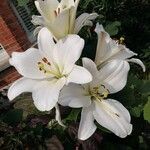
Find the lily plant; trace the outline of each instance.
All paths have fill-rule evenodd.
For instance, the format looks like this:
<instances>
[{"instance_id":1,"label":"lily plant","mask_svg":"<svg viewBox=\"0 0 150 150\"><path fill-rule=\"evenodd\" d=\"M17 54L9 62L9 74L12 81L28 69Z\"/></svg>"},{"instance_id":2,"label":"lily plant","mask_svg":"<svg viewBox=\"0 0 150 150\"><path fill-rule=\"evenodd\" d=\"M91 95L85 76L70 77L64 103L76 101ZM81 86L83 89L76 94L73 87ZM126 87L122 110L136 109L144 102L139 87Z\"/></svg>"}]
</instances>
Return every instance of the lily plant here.
<instances>
[{"instance_id":1,"label":"lily plant","mask_svg":"<svg viewBox=\"0 0 150 150\"><path fill-rule=\"evenodd\" d=\"M81 14L76 20L76 13L79 2L79 0L61 0L61 2L58 2L58 0L37 0L36 2L35 0L35 5L41 16L35 15L32 16L32 22L34 25L38 25L38 27L36 28L34 33L37 34L41 28L45 26L48 28L55 38L55 40L58 40L64 37L69 34L77 34L83 26L92 26L92 20L93 20L98 16L97 13L87 14L89 13L85 13Z\"/></svg>"},{"instance_id":2,"label":"lily plant","mask_svg":"<svg viewBox=\"0 0 150 150\"><path fill-rule=\"evenodd\" d=\"M126 46L122 44L115 41L116 40L111 39L109 34L105 31L102 25L99 25L99 23L97 23L95 30L98 36L98 41L96 53L95 60L95 62L98 67L99 68L105 64L112 60L117 59L128 62L132 62L137 64L141 66L144 72L146 70L144 65L141 60L134 58L130 58L138 55L127 48L126 47Z\"/></svg>"},{"instance_id":3,"label":"lily plant","mask_svg":"<svg viewBox=\"0 0 150 150\"><path fill-rule=\"evenodd\" d=\"M74 108L78 108L83 107L82 110L81 115L81 119L78 132L78 138L82 140L85 140L89 138L95 131L97 127L96 126L94 122L95 119L101 126L102 126L106 128L117 135L118 136L122 138L124 138L132 132L132 124L130 123L131 119L130 115L127 109L119 102L113 99L109 98L110 93L115 93L121 90L125 85L127 79L127 75L129 70L129 64L120 60L113 60L104 66L99 70L97 68L96 64L91 60L87 58L83 58L83 66L89 70L93 77L93 80L89 83L83 85L71 84L67 85L69 86L64 87L60 95L59 103L64 106L69 106Z\"/></svg>"},{"instance_id":4,"label":"lily plant","mask_svg":"<svg viewBox=\"0 0 150 150\"><path fill-rule=\"evenodd\" d=\"M58 108L57 103L60 91L64 86L71 82L73 83L82 84L92 81L92 77L88 70L83 67L76 65L75 63L79 58L81 54L82 50L84 46L84 40L77 35L69 35L55 43L53 39L53 35L49 31L47 28L42 28L38 35L38 49L34 48L30 48L24 52L14 52L10 60L10 64L14 66L17 70L23 77L14 82L9 89L8 94L9 99L12 100L17 96L24 92L32 92L33 101L38 110L43 111L50 111L53 107ZM58 112L56 117L59 118L59 112Z\"/></svg>"}]
</instances>

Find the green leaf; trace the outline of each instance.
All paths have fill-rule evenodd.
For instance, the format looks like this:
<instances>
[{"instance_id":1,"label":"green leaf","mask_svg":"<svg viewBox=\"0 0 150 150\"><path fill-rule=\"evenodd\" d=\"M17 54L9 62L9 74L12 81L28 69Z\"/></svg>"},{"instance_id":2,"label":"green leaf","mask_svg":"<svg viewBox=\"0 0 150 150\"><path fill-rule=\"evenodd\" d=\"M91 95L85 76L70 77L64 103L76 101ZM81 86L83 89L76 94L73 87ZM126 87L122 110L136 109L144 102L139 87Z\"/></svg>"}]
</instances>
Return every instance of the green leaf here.
<instances>
[{"instance_id":1,"label":"green leaf","mask_svg":"<svg viewBox=\"0 0 150 150\"><path fill-rule=\"evenodd\" d=\"M150 97L148 97L148 101L144 107L144 119L148 121L150 124Z\"/></svg>"},{"instance_id":2,"label":"green leaf","mask_svg":"<svg viewBox=\"0 0 150 150\"><path fill-rule=\"evenodd\" d=\"M116 21L112 22L107 25L106 24L105 30L112 36L117 35L119 30L118 28L122 25L121 24L119 21Z\"/></svg>"},{"instance_id":3,"label":"green leaf","mask_svg":"<svg viewBox=\"0 0 150 150\"><path fill-rule=\"evenodd\" d=\"M23 6L28 5L26 4L30 1L28 0L17 0L18 2L18 6Z\"/></svg>"},{"instance_id":4,"label":"green leaf","mask_svg":"<svg viewBox=\"0 0 150 150\"><path fill-rule=\"evenodd\" d=\"M20 122L22 121L23 114L23 110L19 109L12 109L14 110L10 110L3 118L3 121L8 124L15 125Z\"/></svg>"},{"instance_id":5,"label":"green leaf","mask_svg":"<svg viewBox=\"0 0 150 150\"><path fill-rule=\"evenodd\" d=\"M72 109L72 110L68 116L65 120L68 121L75 121L76 123L77 119L77 118L80 112L80 109Z\"/></svg>"},{"instance_id":6,"label":"green leaf","mask_svg":"<svg viewBox=\"0 0 150 150\"><path fill-rule=\"evenodd\" d=\"M23 97L22 95L19 97L18 98L15 104L14 103L14 108L18 109L22 109L23 111L23 117L25 120L27 116L30 115L34 114L38 115L43 114L41 112L37 110L33 103L33 101L30 95L25 94Z\"/></svg>"},{"instance_id":7,"label":"green leaf","mask_svg":"<svg viewBox=\"0 0 150 150\"><path fill-rule=\"evenodd\" d=\"M131 109L131 114L136 117L140 117L141 114L143 110L143 106L140 105Z\"/></svg>"}]
</instances>

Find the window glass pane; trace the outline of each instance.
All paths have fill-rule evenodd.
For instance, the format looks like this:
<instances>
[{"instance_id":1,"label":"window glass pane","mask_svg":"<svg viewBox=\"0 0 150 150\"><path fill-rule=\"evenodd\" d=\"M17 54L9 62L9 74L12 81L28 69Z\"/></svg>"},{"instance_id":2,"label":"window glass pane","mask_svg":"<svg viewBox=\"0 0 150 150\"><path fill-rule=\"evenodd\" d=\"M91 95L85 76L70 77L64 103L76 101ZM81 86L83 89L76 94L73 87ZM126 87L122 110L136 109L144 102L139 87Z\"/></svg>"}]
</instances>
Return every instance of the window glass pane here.
<instances>
[{"instance_id":1,"label":"window glass pane","mask_svg":"<svg viewBox=\"0 0 150 150\"><path fill-rule=\"evenodd\" d=\"M31 22L31 9L33 6L34 5L30 2L25 6L18 6L18 4L17 0L10 0L10 4L16 15L21 25L26 32L28 37L31 42L35 41L35 39L33 35L33 31L35 28L35 27Z\"/></svg>"}]
</instances>

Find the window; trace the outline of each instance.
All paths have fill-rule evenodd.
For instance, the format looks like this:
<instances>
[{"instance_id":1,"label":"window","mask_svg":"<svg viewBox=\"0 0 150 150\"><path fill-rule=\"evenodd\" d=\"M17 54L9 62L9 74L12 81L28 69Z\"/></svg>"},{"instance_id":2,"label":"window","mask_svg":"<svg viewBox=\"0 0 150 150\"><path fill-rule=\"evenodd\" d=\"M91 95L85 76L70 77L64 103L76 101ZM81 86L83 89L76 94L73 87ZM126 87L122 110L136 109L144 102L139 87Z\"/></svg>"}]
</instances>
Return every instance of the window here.
<instances>
[{"instance_id":1,"label":"window","mask_svg":"<svg viewBox=\"0 0 150 150\"><path fill-rule=\"evenodd\" d=\"M5 69L10 66L9 61L9 56L2 45L1 43L0 46L0 71L1 71Z\"/></svg>"},{"instance_id":2,"label":"window","mask_svg":"<svg viewBox=\"0 0 150 150\"><path fill-rule=\"evenodd\" d=\"M33 31L35 27L34 26L31 22L31 10L33 6L33 3L32 2L28 2L26 6L18 6L18 4L17 0L10 0L10 5L14 11L14 12L16 15L21 25L25 31L30 41L30 42L34 42L35 41L35 37L33 35Z\"/></svg>"}]
</instances>

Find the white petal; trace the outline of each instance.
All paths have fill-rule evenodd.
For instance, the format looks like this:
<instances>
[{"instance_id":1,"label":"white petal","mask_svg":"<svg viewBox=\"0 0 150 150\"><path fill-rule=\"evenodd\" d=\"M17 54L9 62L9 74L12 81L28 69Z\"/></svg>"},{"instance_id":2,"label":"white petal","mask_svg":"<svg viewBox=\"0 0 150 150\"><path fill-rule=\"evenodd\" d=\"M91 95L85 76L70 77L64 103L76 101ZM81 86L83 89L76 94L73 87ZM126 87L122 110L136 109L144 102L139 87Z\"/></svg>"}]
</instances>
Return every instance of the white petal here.
<instances>
[{"instance_id":1,"label":"white petal","mask_svg":"<svg viewBox=\"0 0 150 150\"><path fill-rule=\"evenodd\" d=\"M131 134L132 130L132 124L130 124L130 117L129 113L123 105L116 101L110 99L108 100L102 100L101 102L99 101L94 101L95 103L95 110L93 111L94 117L99 124L104 127L108 129L118 136L122 138L124 138L128 135Z\"/></svg>"},{"instance_id":2,"label":"white petal","mask_svg":"<svg viewBox=\"0 0 150 150\"><path fill-rule=\"evenodd\" d=\"M65 127L65 126L62 121L61 118L60 110L58 104L55 105L56 114L55 118L61 126Z\"/></svg>"},{"instance_id":3,"label":"white petal","mask_svg":"<svg viewBox=\"0 0 150 150\"><path fill-rule=\"evenodd\" d=\"M119 44L117 50L118 48L118 52L117 52L113 54L112 55L109 59L109 60L116 59L124 60L131 57L135 55L137 55L137 54L127 48L123 45Z\"/></svg>"},{"instance_id":4,"label":"white petal","mask_svg":"<svg viewBox=\"0 0 150 150\"><path fill-rule=\"evenodd\" d=\"M8 96L9 100L12 100L21 94L21 93L26 92L32 92L32 91L34 87L38 82L38 80L33 80L22 77L22 78L19 79L13 83L10 87L8 91Z\"/></svg>"},{"instance_id":5,"label":"white petal","mask_svg":"<svg viewBox=\"0 0 150 150\"><path fill-rule=\"evenodd\" d=\"M95 131L96 129L96 125L94 124L93 109L93 105L92 105L88 107L84 107L82 110L81 117L81 119L78 132L78 138L81 140L85 140L89 138Z\"/></svg>"},{"instance_id":6,"label":"white petal","mask_svg":"<svg viewBox=\"0 0 150 150\"><path fill-rule=\"evenodd\" d=\"M12 54L12 58L9 60L10 64L14 66L21 75L27 78L36 79L41 79L45 78L45 77L44 73L39 70L38 66L38 62L42 60L42 58L40 54L38 49L32 48L30 48L24 52L13 52Z\"/></svg>"},{"instance_id":7,"label":"white petal","mask_svg":"<svg viewBox=\"0 0 150 150\"><path fill-rule=\"evenodd\" d=\"M71 6L70 13L70 22L69 29L69 33L74 33L75 23L76 16L77 10L79 3L80 0L75 0L74 5L76 6L72 7Z\"/></svg>"},{"instance_id":8,"label":"white petal","mask_svg":"<svg viewBox=\"0 0 150 150\"><path fill-rule=\"evenodd\" d=\"M68 35L66 38L59 40L55 46L53 53L54 52L53 58L54 58L56 63L58 64L61 73L63 70L63 74L67 74L70 73L73 68L73 67L75 63L79 58L82 52L82 50L84 46L84 40L77 35Z\"/></svg>"},{"instance_id":9,"label":"white petal","mask_svg":"<svg viewBox=\"0 0 150 150\"><path fill-rule=\"evenodd\" d=\"M34 89L32 93L32 98L33 96L34 103L38 110L39 109L41 111L50 111L56 104L57 103L60 91L64 85L66 80L65 78L62 78L58 80L55 79L51 81L42 81L37 85L36 86Z\"/></svg>"},{"instance_id":10,"label":"white petal","mask_svg":"<svg viewBox=\"0 0 150 150\"><path fill-rule=\"evenodd\" d=\"M38 46L41 53L42 54L44 55L42 56L48 57L51 61L53 57L53 51L55 44L53 39L53 35L51 33L48 29L44 27L44 28L41 29L38 35Z\"/></svg>"},{"instance_id":11,"label":"white petal","mask_svg":"<svg viewBox=\"0 0 150 150\"><path fill-rule=\"evenodd\" d=\"M100 65L104 60L106 60L109 55L110 55L111 51L109 43L110 41L110 37L108 33L106 32L105 31L102 25L101 24L100 26L98 22L95 29L95 33L96 32L98 36L98 40L96 53L95 60L96 65ZM116 45L114 44L113 44L114 46Z\"/></svg>"},{"instance_id":12,"label":"white petal","mask_svg":"<svg viewBox=\"0 0 150 150\"><path fill-rule=\"evenodd\" d=\"M132 62L137 64L141 66L143 70L144 73L146 70L145 66L142 61L138 59L133 58L126 61L131 62Z\"/></svg>"},{"instance_id":13,"label":"white petal","mask_svg":"<svg viewBox=\"0 0 150 150\"><path fill-rule=\"evenodd\" d=\"M124 60L127 58L129 58L135 55L137 55L137 54L131 51L123 45L115 43L117 42L113 40L112 40L109 35L104 29L102 25L99 25L97 22L97 25L95 29L96 34L97 32L98 37L98 41L96 53L95 62L97 65L98 66L104 62L109 61L113 59L117 59Z\"/></svg>"},{"instance_id":14,"label":"white petal","mask_svg":"<svg viewBox=\"0 0 150 150\"><path fill-rule=\"evenodd\" d=\"M45 1L41 0L37 0L39 1L35 1L35 5L40 14L43 16L46 21L53 21L55 17L54 9L55 11L59 3L57 0L43 0Z\"/></svg>"},{"instance_id":15,"label":"white petal","mask_svg":"<svg viewBox=\"0 0 150 150\"><path fill-rule=\"evenodd\" d=\"M91 89L93 87L101 86L99 85L103 83L102 81L104 80L101 80L101 75L97 69L97 68L96 64L90 59L88 58L84 58L82 59L83 67L84 67L91 73L93 78L92 83L91 81L88 86L87 84L83 86L87 89L89 88L89 86L90 84Z\"/></svg>"},{"instance_id":16,"label":"white petal","mask_svg":"<svg viewBox=\"0 0 150 150\"><path fill-rule=\"evenodd\" d=\"M83 67L84 67L94 76L98 74L97 66L96 65L91 59L87 58L82 58Z\"/></svg>"},{"instance_id":17,"label":"white petal","mask_svg":"<svg viewBox=\"0 0 150 150\"><path fill-rule=\"evenodd\" d=\"M90 95L89 97L88 95L84 90L84 88L80 85L74 84L70 84L66 86L62 89L62 90L60 94L59 101L57 102L64 106L67 106L75 108L84 107L82 106L86 107L90 105L91 103Z\"/></svg>"},{"instance_id":18,"label":"white petal","mask_svg":"<svg viewBox=\"0 0 150 150\"><path fill-rule=\"evenodd\" d=\"M89 83L91 80L92 82L92 76L90 72L86 69L83 67L75 65L73 69L67 78L67 83L73 82L72 83L82 84Z\"/></svg>"},{"instance_id":19,"label":"white petal","mask_svg":"<svg viewBox=\"0 0 150 150\"><path fill-rule=\"evenodd\" d=\"M45 22L42 16L34 15L32 15L32 20L31 21L35 26L38 25L42 26L46 24L43 22Z\"/></svg>"},{"instance_id":20,"label":"white petal","mask_svg":"<svg viewBox=\"0 0 150 150\"><path fill-rule=\"evenodd\" d=\"M57 40L58 40L62 38L63 38L69 34L69 9L67 9L65 10L58 15L53 22L48 22L47 27L48 25L49 30L53 33L53 36L54 34ZM60 24L61 22L61 26Z\"/></svg>"},{"instance_id":21,"label":"white petal","mask_svg":"<svg viewBox=\"0 0 150 150\"><path fill-rule=\"evenodd\" d=\"M44 26L39 26L35 28L33 32L33 35L36 36L43 27Z\"/></svg>"},{"instance_id":22,"label":"white petal","mask_svg":"<svg viewBox=\"0 0 150 150\"><path fill-rule=\"evenodd\" d=\"M105 65L99 70L99 77L104 83L104 84L109 91L111 92L109 93L115 93L119 91L124 88L125 84L126 86L127 78L130 67L128 63L129 62L118 60L113 60L109 62Z\"/></svg>"},{"instance_id":23,"label":"white petal","mask_svg":"<svg viewBox=\"0 0 150 150\"><path fill-rule=\"evenodd\" d=\"M80 31L83 26L92 26L93 25L92 21L96 19L98 16L98 14L96 13L87 14L89 13L84 13L82 14L77 18L75 22L75 26L74 33L76 33L76 34Z\"/></svg>"}]
</instances>

